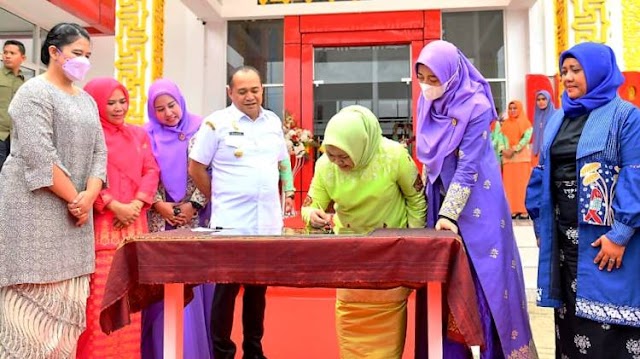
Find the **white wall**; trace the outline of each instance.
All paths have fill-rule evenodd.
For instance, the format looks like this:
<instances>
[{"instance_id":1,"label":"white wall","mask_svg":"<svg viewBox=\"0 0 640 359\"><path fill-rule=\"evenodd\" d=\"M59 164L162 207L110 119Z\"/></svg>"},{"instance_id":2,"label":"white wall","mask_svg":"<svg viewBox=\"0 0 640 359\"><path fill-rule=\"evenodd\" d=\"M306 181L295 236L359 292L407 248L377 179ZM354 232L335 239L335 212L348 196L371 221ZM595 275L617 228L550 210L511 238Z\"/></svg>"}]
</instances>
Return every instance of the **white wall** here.
<instances>
[{"instance_id":1,"label":"white wall","mask_svg":"<svg viewBox=\"0 0 640 359\"><path fill-rule=\"evenodd\" d=\"M558 55L556 47L556 41L555 8L553 0L538 0L531 8L529 12L529 30L530 62L530 72L534 74L543 74L551 77L558 73Z\"/></svg>"},{"instance_id":2,"label":"white wall","mask_svg":"<svg viewBox=\"0 0 640 359\"><path fill-rule=\"evenodd\" d=\"M203 106L204 72L205 26L196 17L181 1L165 1L164 61L164 77L172 80L178 84L186 100L188 110L196 114L206 115Z\"/></svg>"},{"instance_id":3,"label":"white wall","mask_svg":"<svg viewBox=\"0 0 640 359\"><path fill-rule=\"evenodd\" d=\"M205 35L204 88L202 93L204 114L209 114L214 111L225 107L227 96L226 91L227 73L227 20L218 19L207 21Z\"/></svg>"},{"instance_id":4,"label":"white wall","mask_svg":"<svg viewBox=\"0 0 640 359\"><path fill-rule=\"evenodd\" d=\"M90 59L91 64L91 68L86 78L85 82L80 85L83 85L93 78L101 76L114 77L115 73L115 52L116 48L114 36L91 36L92 51L92 55Z\"/></svg>"},{"instance_id":5,"label":"white wall","mask_svg":"<svg viewBox=\"0 0 640 359\"><path fill-rule=\"evenodd\" d=\"M529 41L528 9L507 9L505 12L505 31L507 66L507 102L514 100L524 101L525 97L525 75L531 72L529 61L530 56Z\"/></svg>"},{"instance_id":6,"label":"white wall","mask_svg":"<svg viewBox=\"0 0 640 359\"><path fill-rule=\"evenodd\" d=\"M623 27L623 9L621 0L608 0L606 3L610 21L609 36L606 43L612 48L615 54L617 63L621 70L625 72L626 68L624 58L624 33L625 29Z\"/></svg>"},{"instance_id":7,"label":"white wall","mask_svg":"<svg viewBox=\"0 0 640 359\"><path fill-rule=\"evenodd\" d=\"M218 1L198 0L182 0L183 5L190 10L204 25L204 30L201 47L203 51L202 73L200 76L203 81L200 95L201 101L201 109L199 113L206 116L214 111L222 108L226 106L226 96L227 42L227 21L220 16L221 5ZM167 26L166 32L181 31L173 26Z\"/></svg>"}]
</instances>

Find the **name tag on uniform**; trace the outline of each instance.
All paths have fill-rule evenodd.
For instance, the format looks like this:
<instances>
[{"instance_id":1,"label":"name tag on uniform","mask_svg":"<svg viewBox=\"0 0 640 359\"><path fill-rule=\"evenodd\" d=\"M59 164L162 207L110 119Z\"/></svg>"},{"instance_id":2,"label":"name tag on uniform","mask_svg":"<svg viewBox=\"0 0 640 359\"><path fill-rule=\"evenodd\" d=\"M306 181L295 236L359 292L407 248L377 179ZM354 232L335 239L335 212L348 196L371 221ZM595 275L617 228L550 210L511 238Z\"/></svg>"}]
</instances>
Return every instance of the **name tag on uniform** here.
<instances>
[{"instance_id":1,"label":"name tag on uniform","mask_svg":"<svg viewBox=\"0 0 640 359\"><path fill-rule=\"evenodd\" d=\"M243 134L239 135L232 135L230 132L229 135L225 138L225 142L227 146L233 147L235 148L239 148L244 146L246 142L246 139Z\"/></svg>"},{"instance_id":2,"label":"name tag on uniform","mask_svg":"<svg viewBox=\"0 0 640 359\"><path fill-rule=\"evenodd\" d=\"M243 132L233 131L231 132L229 132L229 136L244 136L244 133Z\"/></svg>"}]
</instances>

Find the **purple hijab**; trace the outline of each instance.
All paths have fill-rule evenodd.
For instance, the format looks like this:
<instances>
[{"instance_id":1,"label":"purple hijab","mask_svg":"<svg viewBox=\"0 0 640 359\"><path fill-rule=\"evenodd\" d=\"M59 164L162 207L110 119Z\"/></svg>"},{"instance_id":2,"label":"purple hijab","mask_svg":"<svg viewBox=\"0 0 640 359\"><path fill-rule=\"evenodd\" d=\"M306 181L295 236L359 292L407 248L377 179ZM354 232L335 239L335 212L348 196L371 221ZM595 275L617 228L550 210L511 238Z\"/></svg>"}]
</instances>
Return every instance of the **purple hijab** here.
<instances>
[{"instance_id":1,"label":"purple hijab","mask_svg":"<svg viewBox=\"0 0 640 359\"><path fill-rule=\"evenodd\" d=\"M147 105L149 120L145 126L150 138L153 153L160 168L161 181L172 201L181 201L186 194L188 174L188 149L189 141L198 129L202 121L201 117L187 112L184 98L178 87L173 81L166 79L158 79L149 88ZM171 96L177 101L182 111L182 118L176 127L166 127L157 120L154 104L157 97L165 94Z\"/></svg>"},{"instance_id":2,"label":"purple hijab","mask_svg":"<svg viewBox=\"0 0 640 359\"><path fill-rule=\"evenodd\" d=\"M417 145L417 157L428 169L428 180L433 183L440 174L444 159L459 146L469 121L490 110L494 113L494 119L498 117L495 108L489 84L462 52L449 42L438 40L430 43L423 48L415 65L416 74L420 63L427 66L443 84L451 79L450 83L442 96L434 101L428 100L421 95L418 102Z\"/></svg>"}]
</instances>

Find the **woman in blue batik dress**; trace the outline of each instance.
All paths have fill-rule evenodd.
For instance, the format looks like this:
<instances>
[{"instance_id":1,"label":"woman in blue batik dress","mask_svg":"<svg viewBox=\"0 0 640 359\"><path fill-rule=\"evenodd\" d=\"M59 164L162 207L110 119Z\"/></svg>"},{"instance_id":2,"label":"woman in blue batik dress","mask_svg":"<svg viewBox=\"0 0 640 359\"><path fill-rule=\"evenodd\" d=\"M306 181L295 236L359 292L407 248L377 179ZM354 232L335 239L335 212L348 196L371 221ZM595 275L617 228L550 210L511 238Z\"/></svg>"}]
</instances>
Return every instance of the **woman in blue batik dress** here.
<instances>
[{"instance_id":1,"label":"woman in blue batik dress","mask_svg":"<svg viewBox=\"0 0 640 359\"><path fill-rule=\"evenodd\" d=\"M528 187L527 204L540 245L538 284L538 306L555 307L556 358L637 358L640 354L640 234L640 161L640 110L619 98L616 92L624 79L617 65L614 53L607 45L582 42L561 54L559 64L565 90L562 96L562 108L549 119L544 132L540 163L534 170Z\"/></svg>"}]
</instances>

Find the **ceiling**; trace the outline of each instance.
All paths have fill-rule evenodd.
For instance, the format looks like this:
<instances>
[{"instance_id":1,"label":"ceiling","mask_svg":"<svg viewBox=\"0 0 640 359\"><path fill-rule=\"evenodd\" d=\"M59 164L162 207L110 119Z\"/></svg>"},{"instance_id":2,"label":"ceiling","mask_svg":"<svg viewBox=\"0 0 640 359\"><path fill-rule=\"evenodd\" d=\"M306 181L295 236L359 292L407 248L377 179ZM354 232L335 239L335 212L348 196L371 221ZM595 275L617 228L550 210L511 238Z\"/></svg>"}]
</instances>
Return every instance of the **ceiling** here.
<instances>
[{"instance_id":1,"label":"ceiling","mask_svg":"<svg viewBox=\"0 0 640 359\"><path fill-rule=\"evenodd\" d=\"M33 24L36 24L48 30L56 24L60 22L74 22L86 27L88 25L78 18L46 0L0 0L0 34L5 33L21 33L33 31Z\"/></svg>"}]
</instances>

